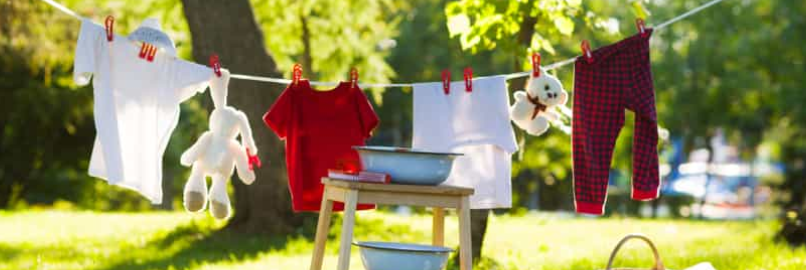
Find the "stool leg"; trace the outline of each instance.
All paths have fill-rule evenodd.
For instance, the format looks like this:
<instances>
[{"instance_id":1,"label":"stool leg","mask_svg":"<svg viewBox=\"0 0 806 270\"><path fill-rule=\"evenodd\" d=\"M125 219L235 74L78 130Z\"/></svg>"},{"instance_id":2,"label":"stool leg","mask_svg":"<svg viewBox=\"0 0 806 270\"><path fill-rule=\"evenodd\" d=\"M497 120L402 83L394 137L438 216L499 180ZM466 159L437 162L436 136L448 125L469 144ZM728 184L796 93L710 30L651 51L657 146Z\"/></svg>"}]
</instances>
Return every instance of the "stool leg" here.
<instances>
[{"instance_id":1,"label":"stool leg","mask_svg":"<svg viewBox=\"0 0 806 270\"><path fill-rule=\"evenodd\" d=\"M310 270L321 270L322 268L323 259L327 237L329 230L333 206L333 201L327 198L327 187L325 193L320 209L315 240L315 244L311 263Z\"/></svg>"},{"instance_id":2,"label":"stool leg","mask_svg":"<svg viewBox=\"0 0 806 270\"><path fill-rule=\"evenodd\" d=\"M433 210L432 234L432 245L437 246L444 246L444 209L440 207L434 207Z\"/></svg>"},{"instance_id":3,"label":"stool leg","mask_svg":"<svg viewBox=\"0 0 806 270\"><path fill-rule=\"evenodd\" d=\"M472 247L470 210L469 197L463 197L458 210L459 214L460 246L460 270L472 270Z\"/></svg>"},{"instance_id":4,"label":"stool leg","mask_svg":"<svg viewBox=\"0 0 806 270\"><path fill-rule=\"evenodd\" d=\"M338 270L348 270L350 262L351 244L353 237L353 233L358 196L358 192L355 190L349 190L346 195L341 237L340 242L338 264Z\"/></svg>"}]
</instances>

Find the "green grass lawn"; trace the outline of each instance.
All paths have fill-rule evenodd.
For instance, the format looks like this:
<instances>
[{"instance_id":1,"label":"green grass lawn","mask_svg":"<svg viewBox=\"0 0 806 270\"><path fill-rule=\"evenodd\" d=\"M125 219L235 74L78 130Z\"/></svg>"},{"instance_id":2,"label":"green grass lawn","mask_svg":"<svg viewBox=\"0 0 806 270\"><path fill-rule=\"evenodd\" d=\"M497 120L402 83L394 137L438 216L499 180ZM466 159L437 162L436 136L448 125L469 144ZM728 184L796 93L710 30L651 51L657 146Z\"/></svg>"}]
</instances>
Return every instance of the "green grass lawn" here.
<instances>
[{"instance_id":1,"label":"green grass lawn","mask_svg":"<svg viewBox=\"0 0 806 270\"><path fill-rule=\"evenodd\" d=\"M46 211L0 212L0 269L303 269L307 269L312 248L312 234L307 231L294 236L278 237L237 235L217 231L223 224L201 214L154 212L141 214ZM666 266L673 269L681 269L708 260L719 270L748 269L806 269L806 248L793 249L772 240L777 226L775 222L721 222L662 220L565 218L548 214L531 214L524 216L496 216L492 218L483 252L485 258L477 269L602 269L614 245L622 236L632 232L642 232L656 241ZM404 216L375 212L360 212L355 239L429 243L431 219L427 216ZM637 242L628 245L617 261L619 266L651 266L651 255L646 247ZM325 269L333 269L336 261L336 238L339 226L334 226L326 253ZM446 226L446 242L457 246L456 217L449 216ZM357 249L353 249L352 269L363 269Z\"/></svg>"}]
</instances>

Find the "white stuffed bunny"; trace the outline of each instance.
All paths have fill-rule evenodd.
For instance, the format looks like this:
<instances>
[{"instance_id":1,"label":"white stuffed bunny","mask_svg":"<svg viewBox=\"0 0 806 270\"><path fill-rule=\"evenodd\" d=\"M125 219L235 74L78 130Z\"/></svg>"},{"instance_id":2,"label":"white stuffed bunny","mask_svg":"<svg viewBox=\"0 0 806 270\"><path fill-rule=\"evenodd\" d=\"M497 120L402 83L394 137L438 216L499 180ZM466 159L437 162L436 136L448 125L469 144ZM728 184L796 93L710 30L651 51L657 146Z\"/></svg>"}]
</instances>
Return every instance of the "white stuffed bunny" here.
<instances>
[{"instance_id":1,"label":"white stuffed bunny","mask_svg":"<svg viewBox=\"0 0 806 270\"><path fill-rule=\"evenodd\" d=\"M542 135L550 126L549 122L558 120L558 116L552 109L553 106L564 105L567 101L568 95L557 78L543 71L536 77L531 75L526 84L526 91L518 91L514 93L515 101L510 110L511 118L516 125L532 135L537 136Z\"/></svg>"},{"instance_id":2,"label":"white stuffed bunny","mask_svg":"<svg viewBox=\"0 0 806 270\"><path fill-rule=\"evenodd\" d=\"M247 185L251 184L255 179L255 175L249 166L249 157L247 153L248 148L250 155L257 155L257 150L246 115L242 112L226 105L229 77L229 71L221 69L221 77L214 78L211 82L210 91L215 107L210 116L209 123L210 130L205 132L191 147L182 154L180 162L185 166L192 166L191 174L184 188L183 204L187 211L198 212L203 210L207 201L207 195L206 176L212 177L212 186L209 193L210 205L210 212L216 219L223 219L229 217L230 211L230 201L228 197L226 183L236 168L240 179ZM236 141L236 137L240 134L241 142Z\"/></svg>"}]
</instances>

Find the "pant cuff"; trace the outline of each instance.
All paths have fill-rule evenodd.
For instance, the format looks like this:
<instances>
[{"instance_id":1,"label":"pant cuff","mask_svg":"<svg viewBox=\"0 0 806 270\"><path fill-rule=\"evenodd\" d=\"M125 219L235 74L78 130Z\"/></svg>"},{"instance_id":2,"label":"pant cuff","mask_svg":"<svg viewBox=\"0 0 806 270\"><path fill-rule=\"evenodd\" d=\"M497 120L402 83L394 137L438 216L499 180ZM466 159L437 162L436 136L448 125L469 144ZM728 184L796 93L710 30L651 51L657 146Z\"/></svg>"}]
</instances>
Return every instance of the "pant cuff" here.
<instances>
[{"instance_id":1,"label":"pant cuff","mask_svg":"<svg viewBox=\"0 0 806 270\"><path fill-rule=\"evenodd\" d=\"M603 215L603 212L604 204L597 203L581 202L577 201L575 202L576 208L576 212L582 214Z\"/></svg>"},{"instance_id":2,"label":"pant cuff","mask_svg":"<svg viewBox=\"0 0 806 270\"><path fill-rule=\"evenodd\" d=\"M648 191L641 190L633 188L632 191L632 199L635 200L642 201L653 200L657 198L659 194L658 189L655 189Z\"/></svg>"}]
</instances>

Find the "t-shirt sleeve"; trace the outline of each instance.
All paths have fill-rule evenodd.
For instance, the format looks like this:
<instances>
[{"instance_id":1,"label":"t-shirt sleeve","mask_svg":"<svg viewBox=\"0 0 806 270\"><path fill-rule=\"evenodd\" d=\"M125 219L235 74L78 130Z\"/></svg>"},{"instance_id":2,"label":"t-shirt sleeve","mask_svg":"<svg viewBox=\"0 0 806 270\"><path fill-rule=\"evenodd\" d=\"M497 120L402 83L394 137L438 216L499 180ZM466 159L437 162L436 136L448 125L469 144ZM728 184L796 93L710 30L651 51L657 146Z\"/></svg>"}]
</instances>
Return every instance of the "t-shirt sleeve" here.
<instances>
[{"instance_id":1,"label":"t-shirt sleeve","mask_svg":"<svg viewBox=\"0 0 806 270\"><path fill-rule=\"evenodd\" d=\"M263 117L264 123L281 139L285 139L291 124L292 97L293 91L289 84L289 87L284 90L274 103Z\"/></svg>"},{"instance_id":2,"label":"t-shirt sleeve","mask_svg":"<svg viewBox=\"0 0 806 270\"><path fill-rule=\"evenodd\" d=\"M90 81L93 73L97 72L99 56L103 51L103 42L106 42L105 35L105 31L103 27L94 23L88 19L82 19L81 25L76 46L74 58L74 82L80 86L87 85Z\"/></svg>"},{"instance_id":3,"label":"t-shirt sleeve","mask_svg":"<svg viewBox=\"0 0 806 270\"><path fill-rule=\"evenodd\" d=\"M361 124L362 129L362 133L365 138L370 138L372 131L376 128L379 123L379 119L372 106L367 98L364 94L362 90L358 89L354 92L355 101L358 108L359 119Z\"/></svg>"},{"instance_id":4,"label":"t-shirt sleeve","mask_svg":"<svg viewBox=\"0 0 806 270\"><path fill-rule=\"evenodd\" d=\"M197 93L203 92L207 87L214 73L210 67L178 59L174 59L171 63L172 67L169 76L171 76L170 81L172 82L171 89L175 89L178 101L183 102Z\"/></svg>"}]
</instances>

